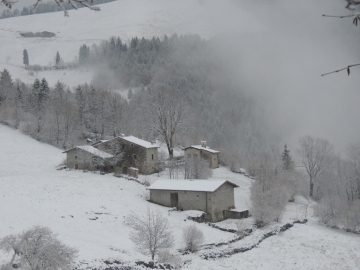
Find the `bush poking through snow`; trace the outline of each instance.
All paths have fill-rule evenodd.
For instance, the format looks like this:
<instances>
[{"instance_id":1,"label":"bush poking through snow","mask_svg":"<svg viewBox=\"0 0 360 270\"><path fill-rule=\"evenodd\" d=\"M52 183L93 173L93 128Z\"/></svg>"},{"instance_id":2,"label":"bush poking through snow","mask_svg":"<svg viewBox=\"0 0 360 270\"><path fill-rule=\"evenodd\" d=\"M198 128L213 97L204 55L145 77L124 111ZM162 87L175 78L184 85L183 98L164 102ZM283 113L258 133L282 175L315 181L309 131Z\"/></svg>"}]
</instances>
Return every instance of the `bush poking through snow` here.
<instances>
[{"instance_id":1,"label":"bush poking through snow","mask_svg":"<svg viewBox=\"0 0 360 270\"><path fill-rule=\"evenodd\" d=\"M130 238L135 245L138 251L144 254L150 254L153 261L156 254L158 254L160 250L172 247L174 244L174 239L172 234L170 230L170 226L167 219L158 211L153 211L148 207L146 213L142 216L133 213L128 216L126 222L131 227Z\"/></svg>"},{"instance_id":2,"label":"bush poking through snow","mask_svg":"<svg viewBox=\"0 0 360 270\"><path fill-rule=\"evenodd\" d=\"M239 221L236 221L237 230L236 234L240 237L241 237L241 238L245 236L246 230L246 224L241 220L237 220Z\"/></svg>"},{"instance_id":3,"label":"bush poking through snow","mask_svg":"<svg viewBox=\"0 0 360 270\"><path fill-rule=\"evenodd\" d=\"M194 225L190 225L183 229L183 239L185 243L186 247L186 249L192 252L194 252L198 250L200 246L204 241L204 237L203 232Z\"/></svg>"},{"instance_id":4,"label":"bush poking through snow","mask_svg":"<svg viewBox=\"0 0 360 270\"><path fill-rule=\"evenodd\" d=\"M160 251L158 257L158 262L160 263L169 264L175 267L175 269L179 268L181 264L181 258L179 255L175 255L171 254L168 250L162 250L164 251Z\"/></svg>"},{"instance_id":5,"label":"bush poking through snow","mask_svg":"<svg viewBox=\"0 0 360 270\"><path fill-rule=\"evenodd\" d=\"M0 248L9 254L13 250L15 252L9 265L4 265L1 270L13 269L12 265L15 263L20 266L20 269L29 270L37 269L68 270L73 269L73 262L77 256L78 251L76 249L66 246L57 239L55 234L47 227L36 226L25 232L19 234L6 236L0 240Z\"/></svg>"}]
</instances>

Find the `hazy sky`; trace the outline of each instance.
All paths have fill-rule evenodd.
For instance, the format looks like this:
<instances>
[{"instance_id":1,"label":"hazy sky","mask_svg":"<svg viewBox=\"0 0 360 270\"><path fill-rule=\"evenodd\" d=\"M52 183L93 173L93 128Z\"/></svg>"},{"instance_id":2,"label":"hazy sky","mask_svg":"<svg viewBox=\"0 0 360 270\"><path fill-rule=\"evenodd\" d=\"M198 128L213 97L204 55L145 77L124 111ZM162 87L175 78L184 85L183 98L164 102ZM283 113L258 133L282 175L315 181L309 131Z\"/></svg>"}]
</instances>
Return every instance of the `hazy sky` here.
<instances>
[{"instance_id":1,"label":"hazy sky","mask_svg":"<svg viewBox=\"0 0 360 270\"><path fill-rule=\"evenodd\" d=\"M338 0L303 0L299 1L291 0L237 0L240 7L246 9L253 14L264 27L263 31L259 33L239 34L234 46L239 55L238 74L242 88L254 93L265 100L271 113L283 123L283 136L286 142L295 149L299 136L308 135L327 139L336 146L337 151L343 151L349 142L360 142L360 68L353 68L349 77L346 72L321 77L321 74L355 63L360 62L360 38L359 34L360 28L353 25L351 19L324 18L322 14L337 14L341 15L350 13L344 8L346 1ZM268 121L274 121L272 116Z\"/></svg>"}]
</instances>

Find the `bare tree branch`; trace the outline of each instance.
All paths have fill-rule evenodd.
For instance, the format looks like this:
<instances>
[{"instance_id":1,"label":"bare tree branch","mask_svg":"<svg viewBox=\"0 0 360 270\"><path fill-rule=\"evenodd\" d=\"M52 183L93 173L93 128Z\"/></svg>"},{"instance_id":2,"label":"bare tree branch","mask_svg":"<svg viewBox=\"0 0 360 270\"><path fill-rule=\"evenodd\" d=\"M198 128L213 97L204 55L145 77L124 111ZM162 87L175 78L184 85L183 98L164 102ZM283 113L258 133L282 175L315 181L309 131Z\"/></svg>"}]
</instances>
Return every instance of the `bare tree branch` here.
<instances>
[{"instance_id":1,"label":"bare tree branch","mask_svg":"<svg viewBox=\"0 0 360 270\"><path fill-rule=\"evenodd\" d=\"M67 0L68 3L70 5L75 9L78 9L76 3L78 3L90 9L95 11L99 11L101 10L100 7L96 6L92 6L89 4L89 0ZM14 3L18 2L18 0L1 0L0 2L10 9L11 9ZM66 0L54 0L57 5L64 11L64 16L69 16L63 5L62 5ZM35 10L40 2L42 1L40 0L36 0L36 1L33 6L34 11ZM93 2L93 0L90 1Z\"/></svg>"},{"instance_id":2,"label":"bare tree branch","mask_svg":"<svg viewBox=\"0 0 360 270\"><path fill-rule=\"evenodd\" d=\"M348 65L347 67L337 70L323 74L320 75L323 76L331 74L336 73L337 73L344 70L347 70L348 75L350 75L350 68L355 66L359 66L360 64L359 62L358 64Z\"/></svg>"}]
</instances>

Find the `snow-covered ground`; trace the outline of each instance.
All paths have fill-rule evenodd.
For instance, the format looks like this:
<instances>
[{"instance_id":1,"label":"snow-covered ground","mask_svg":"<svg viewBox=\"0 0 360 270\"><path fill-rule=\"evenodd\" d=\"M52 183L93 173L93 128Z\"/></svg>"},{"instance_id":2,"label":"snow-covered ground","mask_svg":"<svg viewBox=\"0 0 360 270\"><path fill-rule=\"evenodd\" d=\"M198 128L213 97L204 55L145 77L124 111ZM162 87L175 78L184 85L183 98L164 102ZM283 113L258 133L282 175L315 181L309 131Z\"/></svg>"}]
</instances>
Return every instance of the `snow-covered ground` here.
<instances>
[{"instance_id":1,"label":"snow-covered ground","mask_svg":"<svg viewBox=\"0 0 360 270\"><path fill-rule=\"evenodd\" d=\"M101 12L95 12L85 8L76 11L69 11L70 17L64 17L63 12L50 13L4 19L0 21L0 70L7 68L14 77L32 84L36 76L40 78L46 77L51 86L59 80L71 86L91 81L92 71L44 71L32 76L23 68L23 50L27 49L31 66L35 64L46 65L55 62L55 57L57 50L65 62L73 61L78 55L80 46L84 44L90 46L94 43L98 44L103 40L108 39L113 36L118 36L126 43L134 36L150 38L154 36L161 37L174 34L198 34L203 38L209 38L223 32L225 28L230 32L249 32L258 31L263 28L252 15L241 9L230 0L217 1L211 0L154 0L150 2L146 0L117 0L117 1L101 5ZM57 35L53 38L22 38L19 32L37 32L49 31Z\"/></svg>"},{"instance_id":2,"label":"snow-covered ground","mask_svg":"<svg viewBox=\"0 0 360 270\"><path fill-rule=\"evenodd\" d=\"M8 127L0 125L0 238L10 234L20 232L34 225L49 226L65 244L79 249L79 260L90 262L96 260L112 258L122 261L133 261L137 259L150 260L136 251L128 236L129 230L123 219L132 211L141 213L149 206L160 211L169 218L176 240L175 246L170 252L177 253L177 249L183 247L181 236L183 227L195 223L186 219L189 212L169 212L167 208L152 204L146 201L148 194L146 187L135 182L108 175L100 175L88 172L74 171L58 171L54 168L66 157L61 150L34 140ZM320 226L310 212L310 222L305 225L296 225L281 235L268 238L256 248L248 252L216 260L205 260L198 257L201 252L181 257L191 261L186 265L187 269L360 269L360 236ZM242 175L229 172L226 168L215 169L212 179L227 179L241 186L235 190L237 208L246 208L249 203L249 188L252 181ZM203 224L196 224L204 232L206 244L232 240L236 234L220 231ZM269 227L256 230L254 234L238 242L216 249L224 250L253 244L260 235L280 225L274 224ZM289 222L303 217L302 207L301 203L289 203L282 222ZM141 176L140 180L146 180L153 182L157 179L167 179L165 172L159 175ZM235 220L228 220L218 223L221 227L235 228ZM11 254L0 253L0 265L9 261ZM244 221L251 226L251 219Z\"/></svg>"}]
</instances>

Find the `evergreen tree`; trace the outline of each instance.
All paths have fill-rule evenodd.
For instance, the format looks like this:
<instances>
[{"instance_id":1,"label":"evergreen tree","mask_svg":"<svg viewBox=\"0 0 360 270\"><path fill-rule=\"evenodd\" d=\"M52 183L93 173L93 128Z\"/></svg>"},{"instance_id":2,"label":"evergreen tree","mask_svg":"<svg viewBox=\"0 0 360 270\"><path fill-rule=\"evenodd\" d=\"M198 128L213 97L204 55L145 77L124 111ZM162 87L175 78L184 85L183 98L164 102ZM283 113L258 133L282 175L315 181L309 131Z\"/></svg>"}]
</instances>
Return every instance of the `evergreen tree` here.
<instances>
[{"instance_id":1,"label":"evergreen tree","mask_svg":"<svg viewBox=\"0 0 360 270\"><path fill-rule=\"evenodd\" d=\"M132 99L130 98L134 95L133 94L131 87L128 91L128 99Z\"/></svg>"},{"instance_id":2,"label":"evergreen tree","mask_svg":"<svg viewBox=\"0 0 360 270\"><path fill-rule=\"evenodd\" d=\"M26 68L29 64L29 60L28 53L26 49L24 49L23 54L23 63L25 66Z\"/></svg>"},{"instance_id":3,"label":"evergreen tree","mask_svg":"<svg viewBox=\"0 0 360 270\"><path fill-rule=\"evenodd\" d=\"M41 81L40 86L40 93L41 99L45 101L49 96L50 93L50 89L47 81L44 77Z\"/></svg>"},{"instance_id":4,"label":"evergreen tree","mask_svg":"<svg viewBox=\"0 0 360 270\"><path fill-rule=\"evenodd\" d=\"M79 54L79 64L82 65L86 64L88 62L90 54L90 48L84 44L80 47Z\"/></svg>"},{"instance_id":5,"label":"evergreen tree","mask_svg":"<svg viewBox=\"0 0 360 270\"><path fill-rule=\"evenodd\" d=\"M285 144L283 153L282 154L281 159L283 163L282 167L284 171L285 170L293 170L294 168L294 163L290 154L290 149L289 151L286 144Z\"/></svg>"},{"instance_id":6,"label":"evergreen tree","mask_svg":"<svg viewBox=\"0 0 360 270\"><path fill-rule=\"evenodd\" d=\"M10 92L13 85L13 82L10 74L7 69L4 69L3 72L0 72L0 105L4 102L7 97L9 92Z\"/></svg>"},{"instance_id":7,"label":"evergreen tree","mask_svg":"<svg viewBox=\"0 0 360 270\"><path fill-rule=\"evenodd\" d=\"M56 62L56 66L59 66L60 62L60 58L61 59L58 51L56 54L56 59L55 57Z\"/></svg>"}]
</instances>

